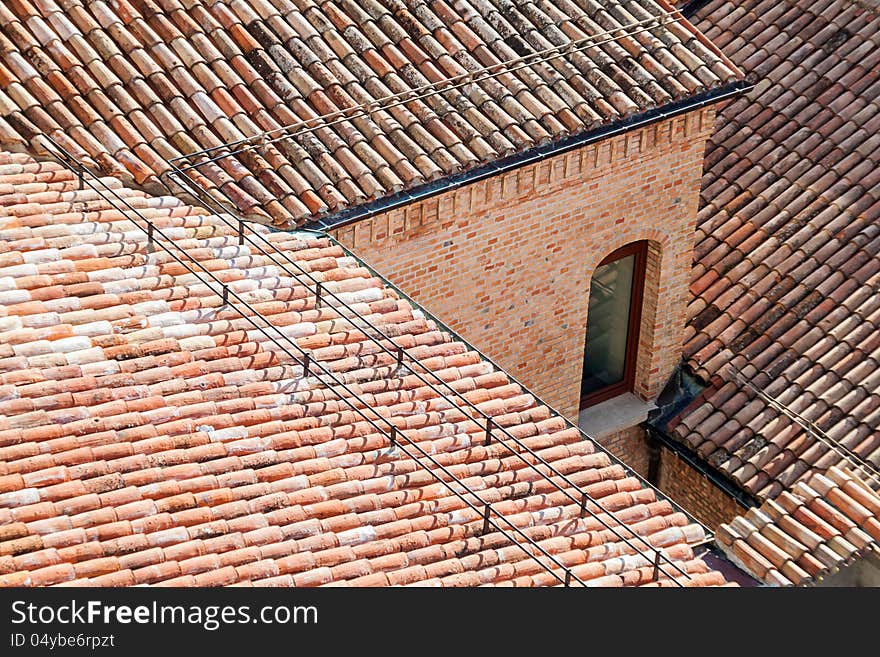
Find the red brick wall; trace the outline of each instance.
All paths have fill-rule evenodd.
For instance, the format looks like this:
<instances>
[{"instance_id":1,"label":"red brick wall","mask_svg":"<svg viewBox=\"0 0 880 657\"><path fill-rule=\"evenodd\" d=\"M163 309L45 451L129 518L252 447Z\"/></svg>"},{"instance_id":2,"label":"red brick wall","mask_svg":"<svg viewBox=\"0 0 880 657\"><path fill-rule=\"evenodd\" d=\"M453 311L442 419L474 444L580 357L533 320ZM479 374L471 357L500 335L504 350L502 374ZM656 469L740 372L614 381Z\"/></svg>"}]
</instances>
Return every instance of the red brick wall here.
<instances>
[{"instance_id":1,"label":"red brick wall","mask_svg":"<svg viewBox=\"0 0 880 657\"><path fill-rule=\"evenodd\" d=\"M636 472L643 477L648 477L649 452L646 431L640 426L634 426L595 440Z\"/></svg>"},{"instance_id":2,"label":"red brick wall","mask_svg":"<svg viewBox=\"0 0 880 657\"><path fill-rule=\"evenodd\" d=\"M333 234L362 258L566 416L577 416L590 276L603 257L620 246L639 240L651 240L637 371L637 394L647 399L657 396L680 355L704 145L713 128L714 108L708 107L606 140L337 229Z\"/></svg>"},{"instance_id":3,"label":"red brick wall","mask_svg":"<svg viewBox=\"0 0 880 657\"><path fill-rule=\"evenodd\" d=\"M714 531L722 523L729 522L736 516L744 513L745 509L684 461L674 452L662 446L658 446L660 451L657 488L681 507ZM646 432L640 425L597 439L597 442L644 478L648 477L650 454Z\"/></svg>"},{"instance_id":4,"label":"red brick wall","mask_svg":"<svg viewBox=\"0 0 880 657\"><path fill-rule=\"evenodd\" d=\"M745 512L746 510L671 450L661 446L658 488L694 516L714 531L720 524L729 522L736 516Z\"/></svg>"}]
</instances>

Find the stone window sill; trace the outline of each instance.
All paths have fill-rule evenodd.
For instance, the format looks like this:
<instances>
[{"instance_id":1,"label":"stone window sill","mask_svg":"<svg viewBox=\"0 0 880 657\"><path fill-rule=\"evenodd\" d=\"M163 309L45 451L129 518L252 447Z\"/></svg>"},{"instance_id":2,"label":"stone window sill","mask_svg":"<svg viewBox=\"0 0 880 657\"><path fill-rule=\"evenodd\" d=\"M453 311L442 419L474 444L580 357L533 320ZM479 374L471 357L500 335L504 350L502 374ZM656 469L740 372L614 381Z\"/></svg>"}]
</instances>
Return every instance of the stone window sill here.
<instances>
[{"instance_id":1,"label":"stone window sill","mask_svg":"<svg viewBox=\"0 0 880 657\"><path fill-rule=\"evenodd\" d=\"M650 411L656 408L655 403L643 401L631 393L627 392L587 408L580 412L578 418L578 424L580 429L593 438L599 439L636 425L646 420Z\"/></svg>"}]
</instances>

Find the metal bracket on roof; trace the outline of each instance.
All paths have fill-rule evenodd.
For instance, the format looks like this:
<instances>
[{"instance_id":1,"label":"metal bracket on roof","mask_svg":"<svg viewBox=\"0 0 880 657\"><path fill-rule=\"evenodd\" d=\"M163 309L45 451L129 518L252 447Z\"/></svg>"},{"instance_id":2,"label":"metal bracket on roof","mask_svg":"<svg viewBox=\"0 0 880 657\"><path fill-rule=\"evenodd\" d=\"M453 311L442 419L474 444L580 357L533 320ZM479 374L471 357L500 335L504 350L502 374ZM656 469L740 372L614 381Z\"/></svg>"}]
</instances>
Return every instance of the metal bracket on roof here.
<instances>
[{"instance_id":1,"label":"metal bracket on roof","mask_svg":"<svg viewBox=\"0 0 880 657\"><path fill-rule=\"evenodd\" d=\"M315 310L320 309L322 300L322 287L323 285L321 281L316 284L315 297Z\"/></svg>"},{"instance_id":2,"label":"metal bracket on roof","mask_svg":"<svg viewBox=\"0 0 880 657\"><path fill-rule=\"evenodd\" d=\"M371 115L383 109L384 109L381 103L377 100L374 100L364 104L361 109L365 113ZM348 108L345 109L348 111Z\"/></svg>"},{"instance_id":3,"label":"metal bracket on roof","mask_svg":"<svg viewBox=\"0 0 880 657\"><path fill-rule=\"evenodd\" d=\"M404 361L404 349L398 345L396 348L396 367L394 371L393 376L400 376L406 368Z\"/></svg>"},{"instance_id":4,"label":"metal bracket on roof","mask_svg":"<svg viewBox=\"0 0 880 657\"><path fill-rule=\"evenodd\" d=\"M655 555L653 565L653 570L652 581L655 582L658 580L660 560L661 556L661 553L659 549L655 549Z\"/></svg>"},{"instance_id":5,"label":"metal bracket on roof","mask_svg":"<svg viewBox=\"0 0 880 657\"><path fill-rule=\"evenodd\" d=\"M311 352L306 352L304 356L303 365L303 378L310 377Z\"/></svg>"},{"instance_id":6,"label":"metal bracket on roof","mask_svg":"<svg viewBox=\"0 0 880 657\"><path fill-rule=\"evenodd\" d=\"M489 532L490 522L491 505L487 503L484 510L483 517L484 520L482 530L482 534L486 534Z\"/></svg>"},{"instance_id":7,"label":"metal bracket on roof","mask_svg":"<svg viewBox=\"0 0 880 657\"><path fill-rule=\"evenodd\" d=\"M490 445L492 438L492 431L495 423L492 417L488 417L486 421L486 425L484 446Z\"/></svg>"}]
</instances>

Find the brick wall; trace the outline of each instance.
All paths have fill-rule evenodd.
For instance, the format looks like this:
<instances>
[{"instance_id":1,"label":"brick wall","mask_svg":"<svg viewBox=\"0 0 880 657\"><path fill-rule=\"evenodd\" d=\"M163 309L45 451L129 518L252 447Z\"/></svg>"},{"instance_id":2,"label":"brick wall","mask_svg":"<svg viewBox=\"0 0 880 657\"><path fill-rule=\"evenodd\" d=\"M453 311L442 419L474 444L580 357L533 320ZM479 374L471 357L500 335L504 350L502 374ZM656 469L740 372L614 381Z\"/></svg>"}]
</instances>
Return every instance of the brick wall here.
<instances>
[{"instance_id":1,"label":"brick wall","mask_svg":"<svg viewBox=\"0 0 880 657\"><path fill-rule=\"evenodd\" d=\"M700 473L683 460L674 452L664 447L660 447L660 462L658 488L665 494L714 531L720 524L728 522L746 510Z\"/></svg>"},{"instance_id":2,"label":"brick wall","mask_svg":"<svg viewBox=\"0 0 880 657\"><path fill-rule=\"evenodd\" d=\"M596 439L598 443L643 477L647 477L648 472L649 452L646 431L640 426L634 426L612 434Z\"/></svg>"},{"instance_id":3,"label":"brick wall","mask_svg":"<svg viewBox=\"0 0 880 657\"><path fill-rule=\"evenodd\" d=\"M714 531L722 523L731 521L734 517L743 513L745 509L681 459L675 452L658 445L660 452L660 462L658 472L658 481L655 485L660 491ZM646 431L640 426L635 426L597 439L597 442L644 478L648 477L650 454Z\"/></svg>"},{"instance_id":4,"label":"brick wall","mask_svg":"<svg viewBox=\"0 0 880 657\"><path fill-rule=\"evenodd\" d=\"M361 221L334 231L335 237L492 358L560 412L574 419L577 412L591 271L608 253L632 241L651 240L637 371L637 394L648 400L658 394L680 356L705 139L712 132L714 108L708 107L630 132Z\"/></svg>"}]
</instances>

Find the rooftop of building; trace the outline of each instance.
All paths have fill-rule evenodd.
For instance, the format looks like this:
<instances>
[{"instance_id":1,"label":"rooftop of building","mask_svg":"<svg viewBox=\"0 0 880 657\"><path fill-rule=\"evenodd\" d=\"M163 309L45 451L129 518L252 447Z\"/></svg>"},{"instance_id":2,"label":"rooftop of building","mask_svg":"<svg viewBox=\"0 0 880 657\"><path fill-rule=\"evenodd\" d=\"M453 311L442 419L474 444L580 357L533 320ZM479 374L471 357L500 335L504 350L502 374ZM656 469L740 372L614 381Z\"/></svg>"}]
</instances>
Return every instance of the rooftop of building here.
<instances>
[{"instance_id":1,"label":"rooftop of building","mask_svg":"<svg viewBox=\"0 0 880 657\"><path fill-rule=\"evenodd\" d=\"M280 225L299 224L430 185L510 156L639 116L674 102L712 92L740 80L739 71L666 0L507 2L491 0L363 0L263 0L220 2L209 0L10 0L0 6L0 147L39 152L38 135L49 134L86 163L154 194L180 193L183 180L174 165L186 170L196 184L251 218Z\"/></svg>"},{"instance_id":2,"label":"rooftop of building","mask_svg":"<svg viewBox=\"0 0 880 657\"><path fill-rule=\"evenodd\" d=\"M258 225L241 232L230 217L124 187L117 179L86 176L83 184L70 169L15 153L0 154L0 585L498 585L714 585L726 582L692 551L708 539L705 529L451 332L441 326L330 238L313 232L276 232Z\"/></svg>"},{"instance_id":3,"label":"rooftop of building","mask_svg":"<svg viewBox=\"0 0 880 657\"><path fill-rule=\"evenodd\" d=\"M815 472L786 491L719 528L716 541L732 561L764 583L775 586L788 586L813 584L826 578L864 557L880 555L880 496L852 472L832 466L825 474Z\"/></svg>"},{"instance_id":4,"label":"rooftop of building","mask_svg":"<svg viewBox=\"0 0 880 657\"><path fill-rule=\"evenodd\" d=\"M758 499L773 499L805 479L836 465L852 469L875 489L880 487L880 286L880 79L880 15L863 2L836 0L784 2L711 0L693 16L694 23L756 81L756 87L719 110L716 132L707 147L685 345L686 367L707 386L669 425L669 433L742 489Z\"/></svg>"}]
</instances>

